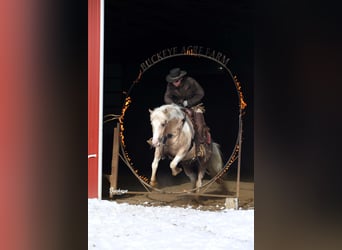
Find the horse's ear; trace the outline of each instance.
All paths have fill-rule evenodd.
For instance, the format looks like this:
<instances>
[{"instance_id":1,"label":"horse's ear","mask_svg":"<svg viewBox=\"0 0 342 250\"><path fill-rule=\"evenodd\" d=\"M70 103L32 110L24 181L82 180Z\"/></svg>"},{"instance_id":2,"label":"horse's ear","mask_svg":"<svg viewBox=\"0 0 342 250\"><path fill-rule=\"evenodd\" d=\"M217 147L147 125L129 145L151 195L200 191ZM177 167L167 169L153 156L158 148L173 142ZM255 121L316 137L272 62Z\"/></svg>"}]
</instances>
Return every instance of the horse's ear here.
<instances>
[{"instance_id":1,"label":"horse's ear","mask_svg":"<svg viewBox=\"0 0 342 250\"><path fill-rule=\"evenodd\" d=\"M149 113L150 113L154 112L150 109L148 109Z\"/></svg>"}]
</instances>

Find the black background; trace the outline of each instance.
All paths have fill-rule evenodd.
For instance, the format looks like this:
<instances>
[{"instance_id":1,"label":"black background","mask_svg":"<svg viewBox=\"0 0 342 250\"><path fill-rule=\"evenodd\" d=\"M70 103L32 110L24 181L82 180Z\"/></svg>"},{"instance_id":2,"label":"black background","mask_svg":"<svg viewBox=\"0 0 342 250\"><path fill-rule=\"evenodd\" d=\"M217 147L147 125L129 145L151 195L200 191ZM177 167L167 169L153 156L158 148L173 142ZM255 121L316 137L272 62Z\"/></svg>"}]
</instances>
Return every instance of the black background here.
<instances>
[{"instance_id":1,"label":"black background","mask_svg":"<svg viewBox=\"0 0 342 250\"><path fill-rule=\"evenodd\" d=\"M227 66L233 75L240 81L245 100L248 105L244 117L241 178L245 180L253 180L254 176L253 155L253 98L254 76L254 32L253 25L255 10L251 1L179 1L166 2L152 1L147 2L135 0L131 2L107 1L105 7L105 71L104 114L120 113L124 97L123 93L130 89L140 70L140 64L161 50L177 46L179 52L183 46L201 46L223 53L229 60ZM219 69L219 64L210 59L182 56L164 60L154 65L143 74L141 81L132 88L129 95L132 99L132 103L126 112L124 121L126 149L135 166L141 174L150 177L150 166L153 159L153 152L145 141L152 136L148 110L164 104L163 97L166 86L165 77L171 68L179 66L200 82L205 91L203 102L206 108L205 118L208 125L211 129L213 139L220 144L225 164L233 150L237 138L239 109L238 95L231 75L224 69ZM110 173L114 123L110 124L104 124L103 165L103 173ZM161 176L163 171L171 176L167 163L161 163L157 173ZM229 171L229 176L235 179L237 164L233 164ZM119 180L121 174L125 174L126 166L120 162ZM108 191L104 187L104 196ZM136 8L131 8L133 3ZM172 180L162 180L166 182Z\"/></svg>"}]
</instances>

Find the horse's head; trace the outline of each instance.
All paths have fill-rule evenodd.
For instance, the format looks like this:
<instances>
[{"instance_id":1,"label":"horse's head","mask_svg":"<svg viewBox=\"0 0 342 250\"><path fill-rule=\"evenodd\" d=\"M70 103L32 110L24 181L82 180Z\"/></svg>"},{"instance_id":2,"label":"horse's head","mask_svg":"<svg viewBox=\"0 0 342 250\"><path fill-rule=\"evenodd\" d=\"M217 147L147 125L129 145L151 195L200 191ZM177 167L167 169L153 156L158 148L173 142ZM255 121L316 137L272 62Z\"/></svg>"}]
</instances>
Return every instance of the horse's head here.
<instances>
[{"instance_id":1,"label":"horse's head","mask_svg":"<svg viewBox=\"0 0 342 250\"><path fill-rule=\"evenodd\" d=\"M150 118L152 129L153 135L152 140L152 144L155 148L161 145L163 138L165 129L168 122L168 109L163 109L157 108L153 110L149 110L150 114Z\"/></svg>"}]
</instances>

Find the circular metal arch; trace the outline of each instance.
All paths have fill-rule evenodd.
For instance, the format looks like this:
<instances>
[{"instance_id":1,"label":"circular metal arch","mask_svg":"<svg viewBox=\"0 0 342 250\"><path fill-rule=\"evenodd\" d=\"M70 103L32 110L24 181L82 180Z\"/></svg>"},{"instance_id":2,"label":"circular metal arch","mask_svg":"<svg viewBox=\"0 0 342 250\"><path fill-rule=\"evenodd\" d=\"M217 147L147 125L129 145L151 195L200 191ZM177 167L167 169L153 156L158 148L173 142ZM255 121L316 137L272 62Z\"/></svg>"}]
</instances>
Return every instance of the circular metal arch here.
<instances>
[{"instance_id":1,"label":"circular metal arch","mask_svg":"<svg viewBox=\"0 0 342 250\"><path fill-rule=\"evenodd\" d=\"M151 63L146 66L140 69L138 76L133 82L129 89L125 94L125 98L120 117L119 116L120 130L120 137L121 141L120 145L121 153L120 157L138 179L147 191L153 190L168 194L179 194L191 192L200 189L206 189L213 183L220 178L227 172L229 167L238 159L238 180L239 182L241 155L242 133L242 116L244 115L244 111L247 105L244 100L244 97L241 89L241 85L236 76L234 76L230 70L226 65L229 59L229 58L224 61L217 58L219 57L214 57L207 54L197 53L193 52L192 46L188 46L188 48L181 53L176 53L160 58L156 61ZM148 178L139 174L137 169L134 168L134 165L130 158L128 153L125 148L126 148L124 132L125 131L124 122L125 114L130 105L132 101L130 95L133 88L141 79L144 73L158 63L165 60L176 57L181 57L181 56L205 58L206 59L211 60L219 64L222 68L226 70L233 81L235 85L236 92L238 96L239 116L239 124L238 133L235 145L233 150L228 161L224 165L219 173L205 184L198 188L191 189L178 192L167 192L151 186L148 182Z\"/></svg>"}]
</instances>

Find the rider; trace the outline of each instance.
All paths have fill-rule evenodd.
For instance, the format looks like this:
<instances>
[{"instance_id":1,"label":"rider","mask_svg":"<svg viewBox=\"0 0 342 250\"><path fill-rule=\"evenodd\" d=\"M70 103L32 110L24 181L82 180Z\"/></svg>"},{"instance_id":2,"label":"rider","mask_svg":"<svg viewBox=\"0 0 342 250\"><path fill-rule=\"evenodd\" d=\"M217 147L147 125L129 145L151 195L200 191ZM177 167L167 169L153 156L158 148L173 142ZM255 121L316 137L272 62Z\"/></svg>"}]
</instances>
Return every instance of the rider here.
<instances>
[{"instance_id":1,"label":"rider","mask_svg":"<svg viewBox=\"0 0 342 250\"><path fill-rule=\"evenodd\" d=\"M204 96L204 90L197 81L193 78L187 75L187 72L178 68L172 68L166 77L167 85L166 91L164 95L164 100L166 104L174 103L184 107L192 110L192 114L195 126L195 137L196 151L198 156L204 156L205 149L209 149L208 145L212 144L210 136L209 129L206 125L203 114L204 110L203 106L199 105L201 101Z\"/></svg>"}]
</instances>

